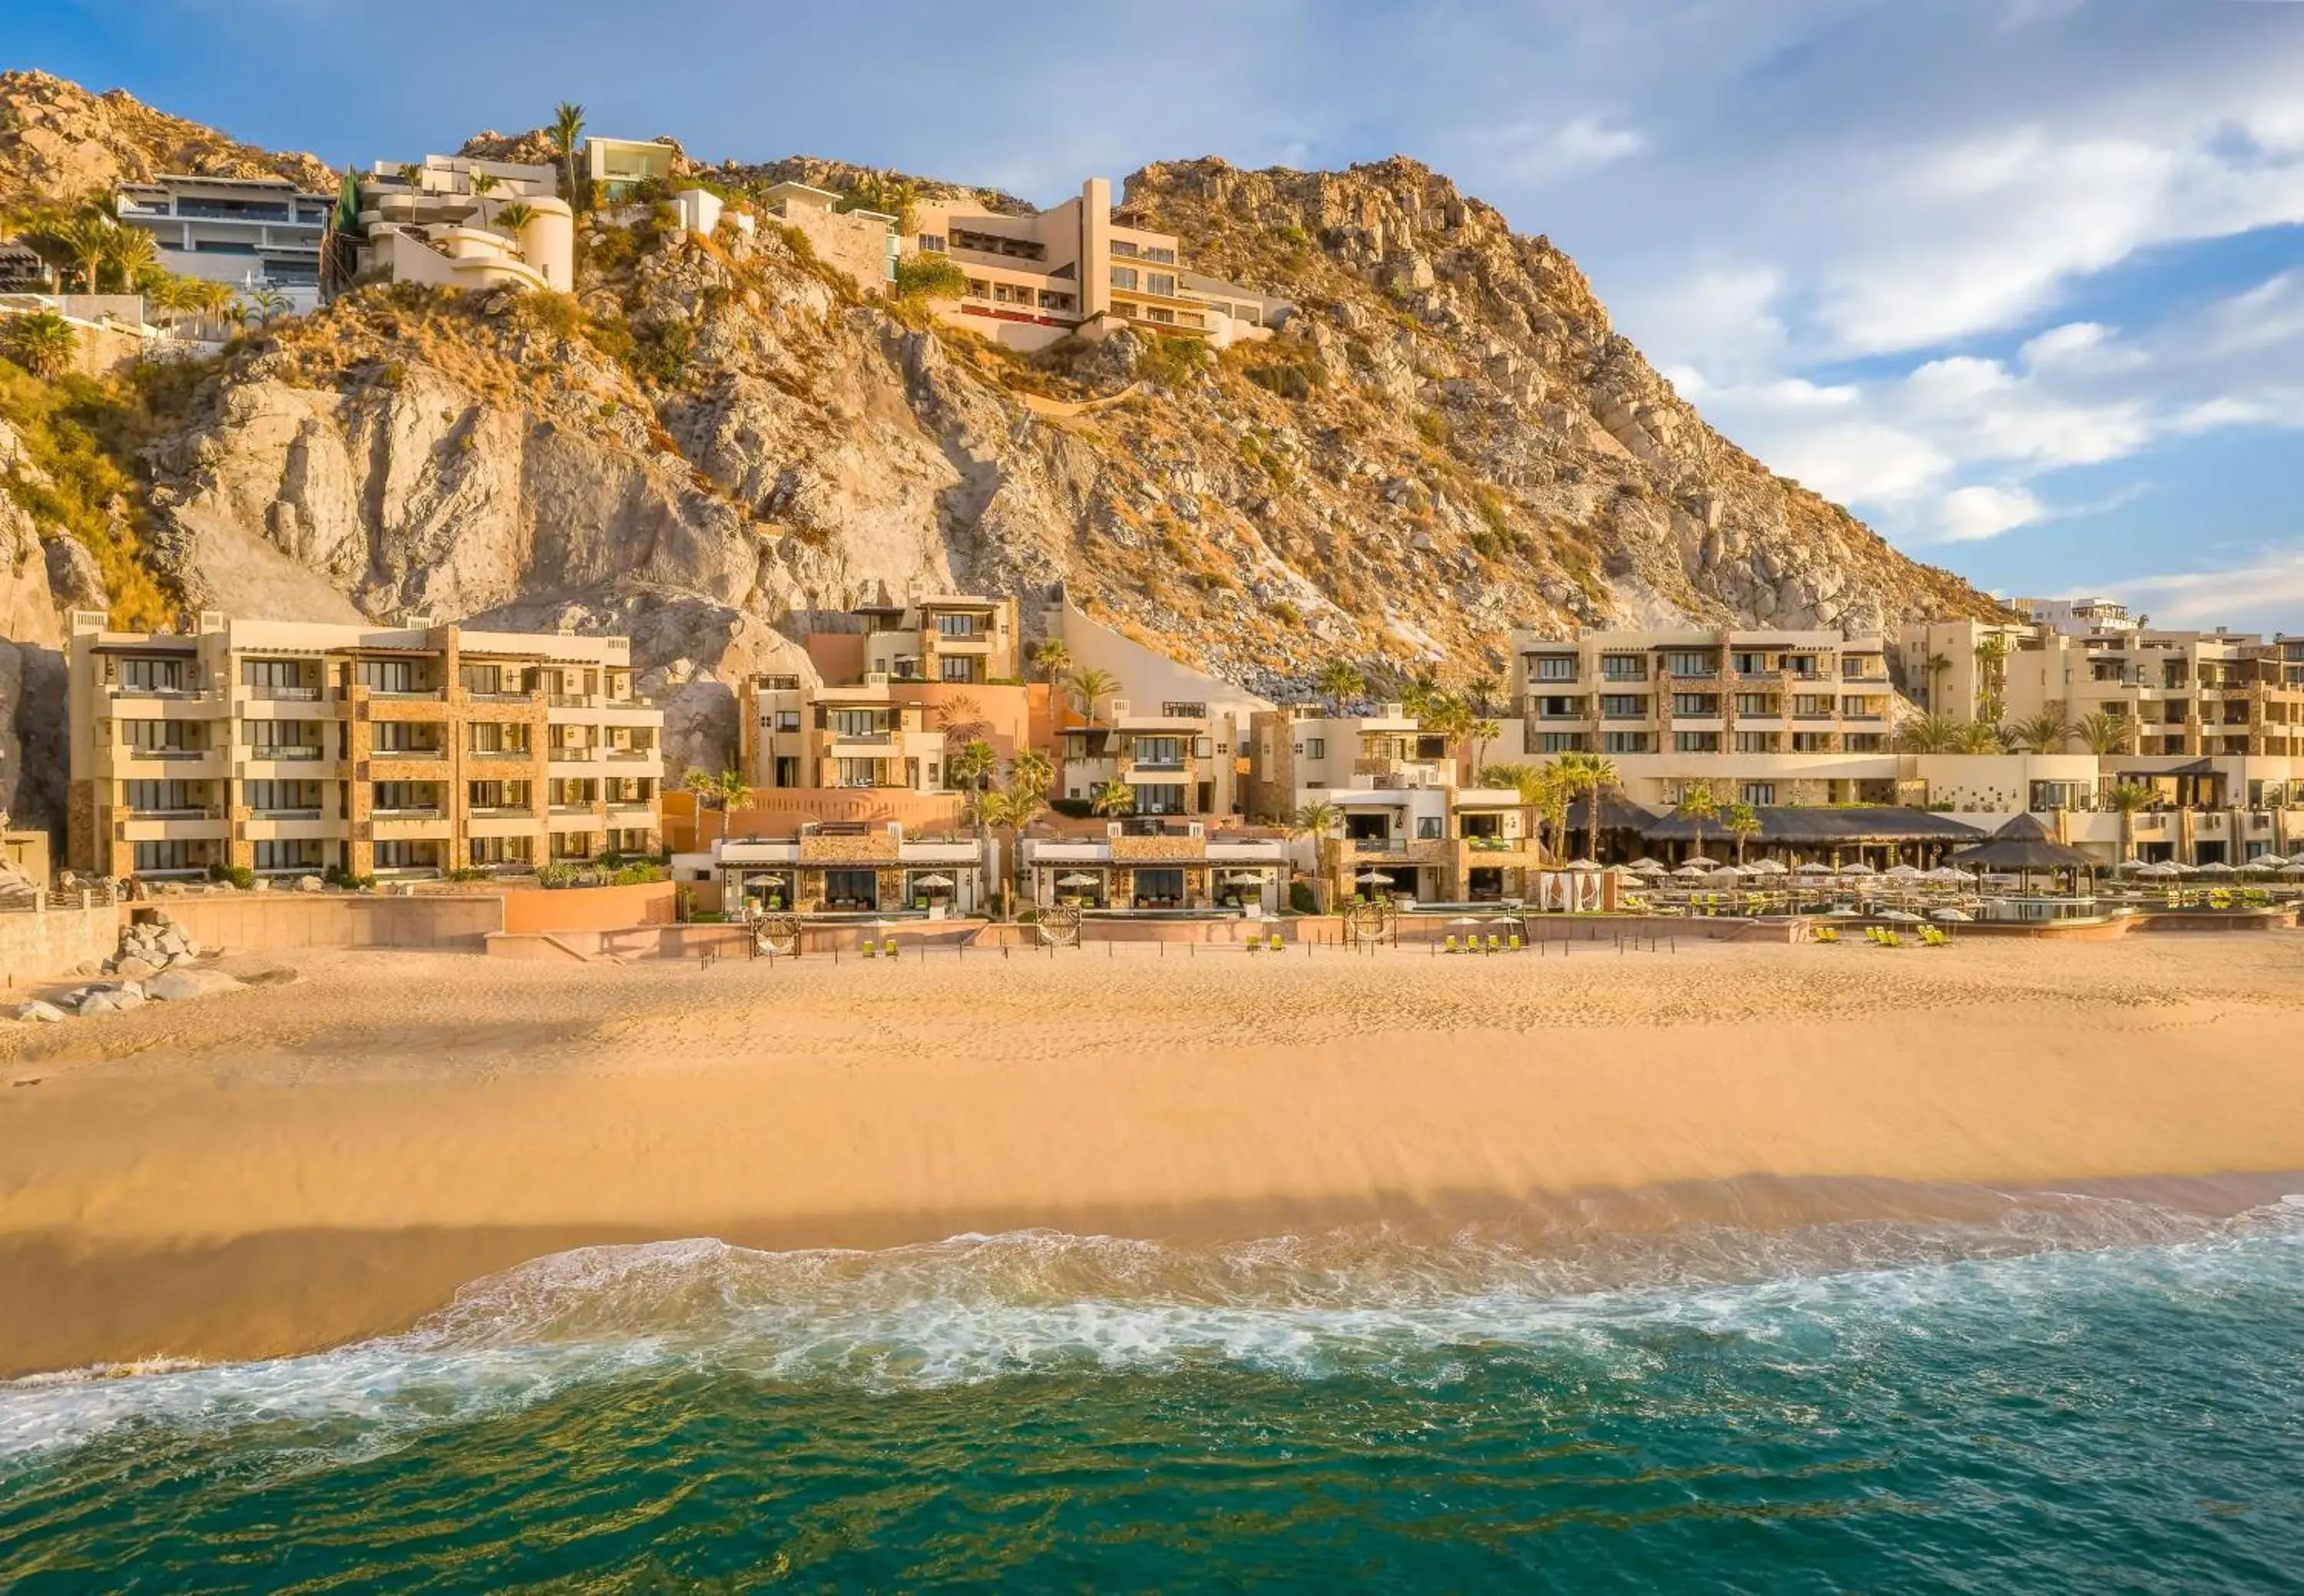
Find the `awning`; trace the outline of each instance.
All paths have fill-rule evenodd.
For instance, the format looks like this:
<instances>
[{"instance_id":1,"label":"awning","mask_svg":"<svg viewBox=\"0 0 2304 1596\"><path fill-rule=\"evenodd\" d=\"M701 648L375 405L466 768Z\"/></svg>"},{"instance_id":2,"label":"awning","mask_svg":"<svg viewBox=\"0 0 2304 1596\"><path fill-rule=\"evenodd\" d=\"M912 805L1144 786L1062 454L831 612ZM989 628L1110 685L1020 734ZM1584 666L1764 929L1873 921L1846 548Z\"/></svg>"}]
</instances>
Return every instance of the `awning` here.
<instances>
[{"instance_id":1,"label":"awning","mask_svg":"<svg viewBox=\"0 0 2304 1596\"><path fill-rule=\"evenodd\" d=\"M1902 806L1868 805L1846 807L1763 806L1754 809L1762 828L1750 841L1821 846L1925 841L1976 842L1985 836L1979 828L1943 812ZM1699 831L1696 821L1666 814L1640 828L1644 838L1661 841L1693 840ZM1706 837L1718 839L1727 835L1724 821L1716 818L1704 822L1701 829Z\"/></svg>"},{"instance_id":2,"label":"awning","mask_svg":"<svg viewBox=\"0 0 2304 1596\"><path fill-rule=\"evenodd\" d=\"M2003 826L1986 843L1949 855L1949 864L1968 869L2033 870L2095 869L2100 862L2095 857L2055 841L2040 820L2029 813L2018 815Z\"/></svg>"}]
</instances>

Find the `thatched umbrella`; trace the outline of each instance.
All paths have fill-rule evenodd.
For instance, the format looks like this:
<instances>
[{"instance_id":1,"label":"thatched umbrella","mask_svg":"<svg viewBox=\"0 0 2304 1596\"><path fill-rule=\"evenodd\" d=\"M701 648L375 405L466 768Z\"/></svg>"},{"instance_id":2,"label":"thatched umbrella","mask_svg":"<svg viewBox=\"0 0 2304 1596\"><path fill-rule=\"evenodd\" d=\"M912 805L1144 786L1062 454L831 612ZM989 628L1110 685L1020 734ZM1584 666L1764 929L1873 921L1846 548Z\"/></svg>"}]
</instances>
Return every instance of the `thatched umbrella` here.
<instances>
[{"instance_id":1,"label":"thatched umbrella","mask_svg":"<svg viewBox=\"0 0 2304 1596\"><path fill-rule=\"evenodd\" d=\"M2039 819L2028 812L2013 817L1985 843L1952 853L1948 863L1980 872L1988 870L2014 870L2026 879L2033 870L2075 873L2097 868L2099 862L2088 854L2056 841Z\"/></svg>"}]
</instances>

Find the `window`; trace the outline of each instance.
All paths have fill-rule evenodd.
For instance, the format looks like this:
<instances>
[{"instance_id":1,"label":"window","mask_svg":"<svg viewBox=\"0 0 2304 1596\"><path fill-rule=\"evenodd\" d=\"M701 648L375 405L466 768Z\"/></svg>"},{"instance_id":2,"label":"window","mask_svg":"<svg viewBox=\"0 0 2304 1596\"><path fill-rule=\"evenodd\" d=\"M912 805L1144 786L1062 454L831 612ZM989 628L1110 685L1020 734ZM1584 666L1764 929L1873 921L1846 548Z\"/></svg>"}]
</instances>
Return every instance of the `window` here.
<instances>
[{"instance_id":1,"label":"window","mask_svg":"<svg viewBox=\"0 0 2304 1596\"><path fill-rule=\"evenodd\" d=\"M1586 744L1585 734L1580 733L1546 732L1537 734L1537 751L1550 753L1583 751Z\"/></svg>"},{"instance_id":2,"label":"window","mask_svg":"<svg viewBox=\"0 0 2304 1596\"><path fill-rule=\"evenodd\" d=\"M246 803L253 812L275 815L292 811L309 811L317 816L321 805L318 783L286 780L255 780L245 784L242 790Z\"/></svg>"},{"instance_id":3,"label":"window","mask_svg":"<svg viewBox=\"0 0 2304 1596\"><path fill-rule=\"evenodd\" d=\"M241 663L241 683L251 690L251 696L261 699L290 696L317 698L318 690L307 685L302 664L299 661L280 659L244 659Z\"/></svg>"},{"instance_id":4,"label":"window","mask_svg":"<svg viewBox=\"0 0 2304 1596\"><path fill-rule=\"evenodd\" d=\"M1444 819L1437 816L1418 816L1416 821L1416 837L1420 840L1434 840L1443 837Z\"/></svg>"},{"instance_id":5,"label":"window","mask_svg":"<svg viewBox=\"0 0 2304 1596\"><path fill-rule=\"evenodd\" d=\"M119 666L120 683L123 689L140 692L171 693L189 691L194 684L191 661L178 658L131 658L121 659Z\"/></svg>"},{"instance_id":6,"label":"window","mask_svg":"<svg viewBox=\"0 0 2304 1596\"><path fill-rule=\"evenodd\" d=\"M882 785L883 761L869 759L841 758L835 761L835 786L846 788L868 788Z\"/></svg>"},{"instance_id":7,"label":"window","mask_svg":"<svg viewBox=\"0 0 2304 1596\"><path fill-rule=\"evenodd\" d=\"M529 862L532 856L532 838L526 836L486 836L469 839L470 860L474 866L484 866Z\"/></svg>"},{"instance_id":8,"label":"window","mask_svg":"<svg viewBox=\"0 0 2304 1596\"><path fill-rule=\"evenodd\" d=\"M778 733L798 733L800 729L800 716L799 710L776 710L774 719L774 730Z\"/></svg>"},{"instance_id":9,"label":"window","mask_svg":"<svg viewBox=\"0 0 2304 1596\"><path fill-rule=\"evenodd\" d=\"M1795 694L1793 700L1793 714L1796 718L1828 719L1833 717L1835 707L1835 699L1830 694Z\"/></svg>"},{"instance_id":10,"label":"window","mask_svg":"<svg viewBox=\"0 0 2304 1596\"><path fill-rule=\"evenodd\" d=\"M1073 310L1076 302L1073 295L1048 290L1039 290L1038 297L1038 307L1043 310L1070 311Z\"/></svg>"},{"instance_id":11,"label":"window","mask_svg":"<svg viewBox=\"0 0 2304 1596\"><path fill-rule=\"evenodd\" d=\"M1307 758L1313 760L1326 760L1325 738L1308 738L1303 750Z\"/></svg>"},{"instance_id":12,"label":"window","mask_svg":"<svg viewBox=\"0 0 2304 1596\"><path fill-rule=\"evenodd\" d=\"M916 246L920 252L941 254L946 251L946 241L944 235L922 233L916 236Z\"/></svg>"},{"instance_id":13,"label":"window","mask_svg":"<svg viewBox=\"0 0 2304 1596\"><path fill-rule=\"evenodd\" d=\"M433 788L429 784L404 782L381 782L373 784L373 809L379 812L428 812L437 809Z\"/></svg>"},{"instance_id":14,"label":"window","mask_svg":"<svg viewBox=\"0 0 2304 1596\"><path fill-rule=\"evenodd\" d=\"M437 869L439 856L439 844L429 840L390 840L373 844L373 862L377 870Z\"/></svg>"},{"instance_id":15,"label":"window","mask_svg":"<svg viewBox=\"0 0 2304 1596\"><path fill-rule=\"evenodd\" d=\"M1539 656L1536 660L1536 675L1537 680L1551 682L1571 682L1576 680L1578 661L1575 656Z\"/></svg>"},{"instance_id":16,"label":"window","mask_svg":"<svg viewBox=\"0 0 2304 1596\"><path fill-rule=\"evenodd\" d=\"M1732 669L1739 674L1769 674L1775 668L1769 657L1763 652L1736 652L1732 657Z\"/></svg>"},{"instance_id":17,"label":"window","mask_svg":"<svg viewBox=\"0 0 2304 1596\"><path fill-rule=\"evenodd\" d=\"M1734 750L1741 753L1770 753L1779 751L1779 734L1771 732L1753 732L1739 731L1734 735Z\"/></svg>"},{"instance_id":18,"label":"window","mask_svg":"<svg viewBox=\"0 0 2304 1596\"><path fill-rule=\"evenodd\" d=\"M1716 658L1710 653L1699 651L1668 651L1663 657L1663 670L1674 676L1709 677L1717 674Z\"/></svg>"},{"instance_id":19,"label":"window","mask_svg":"<svg viewBox=\"0 0 2304 1596\"><path fill-rule=\"evenodd\" d=\"M1740 716L1771 717L1781 713L1780 700L1773 695L1759 693L1741 693L1735 696L1736 711Z\"/></svg>"},{"instance_id":20,"label":"window","mask_svg":"<svg viewBox=\"0 0 2304 1596\"><path fill-rule=\"evenodd\" d=\"M136 780L126 783L127 807L132 811L141 813L173 811L196 808L190 795L191 784L180 780Z\"/></svg>"},{"instance_id":21,"label":"window","mask_svg":"<svg viewBox=\"0 0 2304 1596\"><path fill-rule=\"evenodd\" d=\"M133 872L139 874L160 871L183 870L199 868L193 857L193 845L186 840L154 841L134 844Z\"/></svg>"},{"instance_id":22,"label":"window","mask_svg":"<svg viewBox=\"0 0 2304 1596\"><path fill-rule=\"evenodd\" d=\"M1153 273L1147 276L1147 291L1152 293L1172 297L1175 293L1175 279L1173 275Z\"/></svg>"},{"instance_id":23,"label":"window","mask_svg":"<svg viewBox=\"0 0 2304 1596\"><path fill-rule=\"evenodd\" d=\"M428 724L385 721L374 723L374 751L379 754L427 755L439 752L441 746L437 728ZM296 723L272 723L292 726ZM250 723L251 729L258 723Z\"/></svg>"},{"instance_id":24,"label":"window","mask_svg":"<svg viewBox=\"0 0 2304 1596\"><path fill-rule=\"evenodd\" d=\"M1584 699L1577 696L1546 696L1537 699L1537 715L1545 718L1583 718Z\"/></svg>"},{"instance_id":25,"label":"window","mask_svg":"<svg viewBox=\"0 0 2304 1596\"><path fill-rule=\"evenodd\" d=\"M843 740L864 740L884 734L888 728L883 712L872 709L839 709L829 711L831 728L835 737Z\"/></svg>"},{"instance_id":26,"label":"window","mask_svg":"<svg viewBox=\"0 0 2304 1596\"><path fill-rule=\"evenodd\" d=\"M523 754L529 751L530 728L524 723L474 722L469 728L470 749L477 753Z\"/></svg>"},{"instance_id":27,"label":"window","mask_svg":"<svg viewBox=\"0 0 2304 1596\"><path fill-rule=\"evenodd\" d=\"M130 720L123 723L126 746L140 753L168 756L198 753L205 747L200 736L200 724L196 722L157 720Z\"/></svg>"},{"instance_id":28,"label":"window","mask_svg":"<svg viewBox=\"0 0 2304 1596\"><path fill-rule=\"evenodd\" d=\"M1136 796L1136 812L1140 815L1180 815L1185 813L1185 789L1182 785L1139 785L1134 789Z\"/></svg>"},{"instance_id":29,"label":"window","mask_svg":"<svg viewBox=\"0 0 2304 1596\"><path fill-rule=\"evenodd\" d=\"M362 659L356 662L356 682L376 692L406 693L419 691L419 683L415 662L409 660Z\"/></svg>"},{"instance_id":30,"label":"window","mask_svg":"<svg viewBox=\"0 0 2304 1596\"><path fill-rule=\"evenodd\" d=\"M1715 694L1689 693L1676 693L1673 697L1673 714L1677 717L1716 717L1719 714L1719 697Z\"/></svg>"},{"instance_id":31,"label":"window","mask_svg":"<svg viewBox=\"0 0 2304 1596\"><path fill-rule=\"evenodd\" d=\"M1164 700L1161 707L1161 714L1164 718L1177 719L1207 719L1207 709L1204 701L1185 701Z\"/></svg>"},{"instance_id":32,"label":"window","mask_svg":"<svg viewBox=\"0 0 2304 1596\"><path fill-rule=\"evenodd\" d=\"M1741 785L1740 791L1740 802L1757 806L1774 806L1776 802L1775 784L1766 782L1748 782Z\"/></svg>"},{"instance_id":33,"label":"window","mask_svg":"<svg viewBox=\"0 0 2304 1596\"><path fill-rule=\"evenodd\" d=\"M1649 751L1649 737L1646 732L1606 732L1602 734L1602 751L1610 753L1645 753Z\"/></svg>"},{"instance_id":34,"label":"window","mask_svg":"<svg viewBox=\"0 0 2304 1596\"><path fill-rule=\"evenodd\" d=\"M1133 292L1139 288L1139 274L1132 268L1115 267L1111 269L1111 284L1114 287Z\"/></svg>"},{"instance_id":35,"label":"window","mask_svg":"<svg viewBox=\"0 0 2304 1596\"><path fill-rule=\"evenodd\" d=\"M1182 768L1184 759L1182 739L1172 736L1139 737L1135 740L1135 761L1139 766L1156 768Z\"/></svg>"},{"instance_id":36,"label":"window","mask_svg":"<svg viewBox=\"0 0 2304 1596\"><path fill-rule=\"evenodd\" d=\"M981 667L980 660L970 656L944 656L939 658L939 676L942 681L949 683L968 683L977 680L977 674Z\"/></svg>"},{"instance_id":37,"label":"window","mask_svg":"<svg viewBox=\"0 0 2304 1596\"><path fill-rule=\"evenodd\" d=\"M1713 732L1674 732L1674 752L1719 752L1719 734Z\"/></svg>"},{"instance_id":38,"label":"window","mask_svg":"<svg viewBox=\"0 0 2304 1596\"><path fill-rule=\"evenodd\" d=\"M1643 655L1605 655L1600 659L1603 679L1616 682L1645 681L1648 676L1647 660Z\"/></svg>"},{"instance_id":39,"label":"window","mask_svg":"<svg viewBox=\"0 0 2304 1596\"><path fill-rule=\"evenodd\" d=\"M1113 239L1110 243L1110 251L1113 256L1132 259L1137 257L1139 253L1138 245L1131 241L1118 239Z\"/></svg>"},{"instance_id":40,"label":"window","mask_svg":"<svg viewBox=\"0 0 2304 1596\"><path fill-rule=\"evenodd\" d=\"M259 840L253 844L253 868L260 872L284 871L293 870L319 870L325 862L322 853L324 845L317 839Z\"/></svg>"},{"instance_id":41,"label":"window","mask_svg":"<svg viewBox=\"0 0 2304 1596\"><path fill-rule=\"evenodd\" d=\"M527 805L527 785L523 783L495 781L479 781L468 783L468 804L475 810L525 809Z\"/></svg>"}]
</instances>

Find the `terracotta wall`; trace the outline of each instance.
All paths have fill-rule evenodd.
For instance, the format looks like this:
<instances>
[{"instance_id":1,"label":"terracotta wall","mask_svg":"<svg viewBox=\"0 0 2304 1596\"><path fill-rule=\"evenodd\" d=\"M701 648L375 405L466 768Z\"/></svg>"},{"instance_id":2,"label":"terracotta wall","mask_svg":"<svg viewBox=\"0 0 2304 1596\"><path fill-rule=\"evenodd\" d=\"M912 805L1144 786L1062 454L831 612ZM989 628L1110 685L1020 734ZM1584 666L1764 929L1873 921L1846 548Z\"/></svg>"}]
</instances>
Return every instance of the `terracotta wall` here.
<instances>
[{"instance_id":1,"label":"terracotta wall","mask_svg":"<svg viewBox=\"0 0 2304 1596\"><path fill-rule=\"evenodd\" d=\"M165 913L204 946L256 949L387 947L479 951L487 934L503 930L504 899L497 896L393 896L264 893L177 899L123 905L122 914L152 909Z\"/></svg>"},{"instance_id":2,"label":"terracotta wall","mask_svg":"<svg viewBox=\"0 0 2304 1596\"><path fill-rule=\"evenodd\" d=\"M503 896L502 930L512 933L540 933L582 930L604 930L639 926L669 924L674 920L675 885L668 881L636 885L510 892Z\"/></svg>"}]
</instances>

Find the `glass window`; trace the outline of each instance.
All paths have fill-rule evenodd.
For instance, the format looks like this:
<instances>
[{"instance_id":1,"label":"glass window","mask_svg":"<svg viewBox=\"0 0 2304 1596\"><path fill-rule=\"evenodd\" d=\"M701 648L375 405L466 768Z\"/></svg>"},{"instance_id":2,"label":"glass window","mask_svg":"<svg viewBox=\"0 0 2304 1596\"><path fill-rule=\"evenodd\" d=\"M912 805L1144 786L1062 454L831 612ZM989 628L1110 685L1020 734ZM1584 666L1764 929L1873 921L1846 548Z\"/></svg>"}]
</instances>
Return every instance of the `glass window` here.
<instances>
[{"instance_id":1,"label":"glass window","mask_svg":"<svg viewBox=\"0 0 2304 1596\"><path fill-rule=\"evenodd\" d=\"M1551 753L1582 751L1585 746L1585 736L1580 733L1546 732L1537 734L1537 751Z\"/></svg>"},{"instance_id":2,"label":"glass window","mask_svg":"<svg viewBox=\"0 0 2304 1596\"><path fill-rule=\"evenodd\" d=\"M1647 715L1648 700L1645 695L1606 694L1601 696L1601 711L1604 717L1614 718L1642 718Z\"/></svg>"},{"instance_id":3,"label":"glass window","mask_svg":"<svg viewBox=\"0 0 2304 1596\"><path fill-rule=\"evenodd\" d=\"M1610 655L1602 657L1601 666L1604 678L1612 681L1645 681L1648 675L1647 660L1643 655Z\"/></svg>"},{"instance_id":4,"label":"glass window","mask_svg":"<svg viewBox=\"0 0 2304 1596\"><path fill-rule=\"evenodd\" d=\"M1719 734L1713 732L1674 732L1674 752L1719 752Z\"/></svg>"},{"instance_id":5,"label":"glass window","mask_svg":"<svg viewBox=\"0 0 2304 1596\"><path fill-rule=\"evenodd\" d=\"M1717 668L1715 657L1707 652L1695 651L1670 651L1663 656L1663 668L1674 676L1707 677L1716 674Z\"/></svg>"},{"instance_id":6,"label":"glass window","mask_svg":"<svg viewBox=\"0 0 2304 1596\"><path fill-rule=\"evenodd\" d=\"M1175 292L1175 277L1171 275L1157 273L1148 274L1147 282L1148 292L1156 294L1173 296Z\"/></svg>"},{"instance_id":7,"label":"glass window","mask_svg":"<svg viewBox=\"0 0 2304 1596\"><path fill-rule=\"evenodd\" d=\"M800 716L798 710L778 710L775 717L775 730L779 733L797 733L800 728Z\"/></svg>"},{"instance_id":8,"label":"glass window","mask_svg":"<svg viewBox=\"0 0 2304 1596\"><path fill-rule=\"evenodd\" d=\"M964 683L974 681L980 664L977 658L967 656L946 656L939 658L939 676L942 681Z\"/></svg>"},{"instance_id":9,"label":"glass window","mask_svg":"<svg viewBox=\"0 0 2304 1596\"><path fill-rule=\"evenodd\" d=\"M408 660L362 659L356 662L356 681L375 692L410 692L417 690L418 683L415 662Z\"/></svg>"},{"instance_id":10,"label":"glass window","mask_svg":"<svg viewBox=\"0 0 2304 1596\"><path fill-rule=\"evenodd\" d=\"M1325 738L1309 738L1304 744L1303 751L1308 758L1313 760L1326 760Z\"/></svg>"},{"instance_id":11,"label":"glass window","mask_svg":"<svg viewBox=\"0 0 2304 1596\"><path fill-rule=\"evenodd\" d=\"M1136 812L1141 815L1180 815L1186 812L1184 801L1185 788L1181 785L1164 784L1137 785L1134 789L1136 796Z\"/></svg>"},{"instance_id":12,"label":"glass window","mask_svg":"<svg viewBox=\"0 0 2304 1596\"><path fill-rule=\"evenodd\" d=\"M1420 840L1436 839L1442 837L1444 822L1440 816L1419 816L1417 819L1416 836Z\"/></svg>"},{"instance_id":13,"label":"glass window","mask_svg":"<svg viewBox=\"0 0 2304 1596\"><path fill-rule=\"evenodd\" d=\"M1111 269L1111 284L1114 287L1133 292L1139 288L1139 274L1133 268L1115 267Z\"/></svg>"},{"instance_id":14,"label":"glass window","mask_svg":"<svg viewBox=\"0 0 2304 1596\"><path fill-rule=\"evenodd\" d=\"M1712 717L1719 715L1719 700L1717 694L1676 693L1673 697L1673 712L1675 716L1695 717Z\"/></svg>"},{"instance_id":15,"label":"glass window","mask_svg":"<svg viewBox=\"0 0 2304 1596\"><path fill-rule=\"evenodd\" d=\"M1756 806L1772 806L1776 802L1775 784L1764 782L1749 782L1741 785L1740 791L1741 802Z\"/></svg>"},{"instance_id":16,"label":"glass window","mask_svg":"<svg viewBox=\"0 0 2304 1596\"><path fill-rule=\"evenodd\" d=\"M1611 753L1646 753L1648 750L1649 736L1644 732L1609 732L1603 734L1603 751Z\"/></svg>"},{"instance_id":17,"label":"glass window","mask_svg":"<svg viewBox=\"0 0 2304 1596\"><path fill-rule=\"evenodd\" d=\"M119 664L120 682L123 686L135 691L156 692L174 692L187 691L193 680L191 661L177 658L130 658L122 659Z\"/></svg>"},{"instance_id":18,"label":"glass window","mask_svg":"<svg viewBox=\"0 0 2304 1596\"><path fill-rule=\"evenodd\" d=\"M1537 658L1537 680L1554 682L1574 681L1577 677L1577 658L1573 656L1541 656Z\"/></svg>"},{"instance_id":19,"label":"glass window","mask_svg":"<svg viewBox=\"0 0 2304 1596\"><path fill-rule=\"evenodd\" d=\"M123 723L125 743L130 749L146 752L170 753L199 751L203 746L199 735L201 723L187 721L150 720L130 720Z\"/></svg>"},{"instance_id":20,"label":"glass window","mask_svg":"<svg viewBox=\"0 0 2304 1596\"><path fill-rule=\"evenodd\" d=\"M886 726L880 711L871 709L839 709L830 711L831 727L835 736L843 739L867 738L885 731Z\"/></svg>"}]
</instances>

